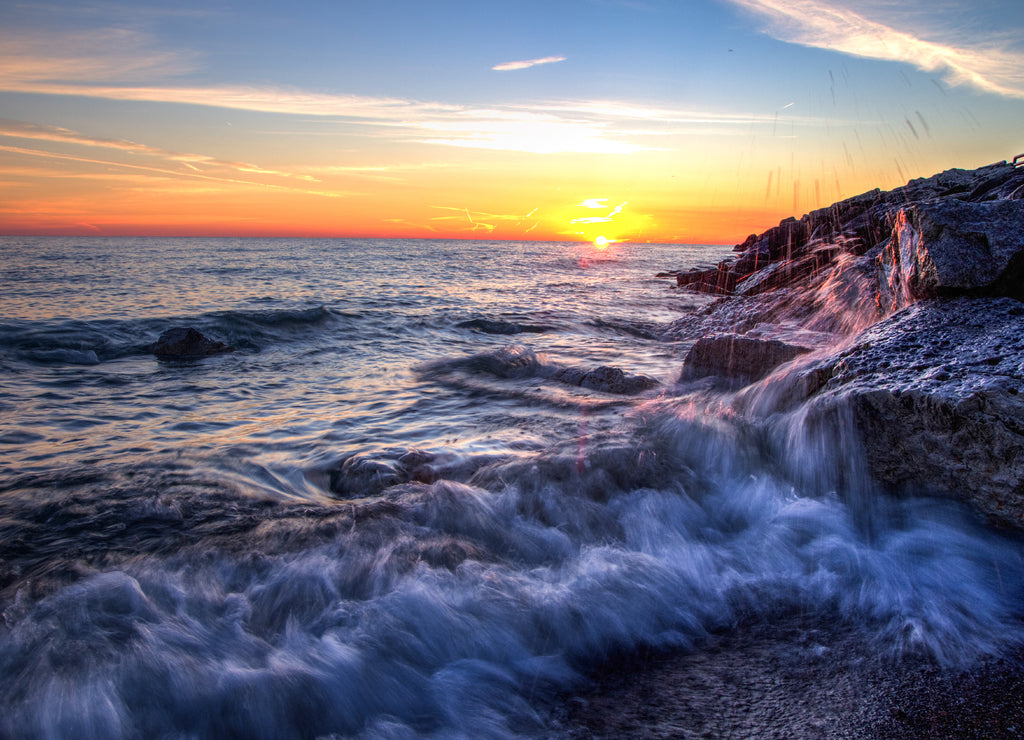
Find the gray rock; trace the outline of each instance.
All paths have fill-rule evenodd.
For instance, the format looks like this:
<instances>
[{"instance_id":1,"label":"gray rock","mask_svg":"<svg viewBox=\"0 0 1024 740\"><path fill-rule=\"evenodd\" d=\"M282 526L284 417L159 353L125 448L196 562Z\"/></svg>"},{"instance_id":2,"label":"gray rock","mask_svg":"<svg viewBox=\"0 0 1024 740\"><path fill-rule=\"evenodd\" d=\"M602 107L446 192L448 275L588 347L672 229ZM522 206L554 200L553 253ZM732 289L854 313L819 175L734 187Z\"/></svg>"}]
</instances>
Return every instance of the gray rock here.
<instances>
[{"instance_id":1,"label":"gray rock","mask_svg":"<svg viewBox=\"0 0 1024 740\"><path fill-rule=\"evenodd\" d=\"M810 347L787 343L779 340L729 334L700 338L690 350L685 359L680 380L684 381L710 376L715 376L747 382L755 381L765 376L776 367L810 351Z\"/></svg>"},{"instance_id":2,"label":"gray rock","mask_svg":"<svg viewBox=\"0 0 1024 740\"><path fill-rule=\"evenodd\" d=\"M921 301L881 321L860 335L852 347L806 367L801 374L804 392L811 395L811 419L848 418L837 411L851 414L872 477L894 488L912 493L947 495L969 502L996 521L1020 527L1024 522L1024 304L1008 298L960 298Z\"/></svg>"},{"instance_id":3,"label":"gray rock","mask_svg":"<svg viewBox=\"0 0 1024 740\"><path fill-rule=\"evenodd\" d=\"M578 386L606 393L630 395L645 391L657 386L659 381L644 375L627 374L617 367L601 366L592 370L587 371L577 368L564 368L557 371L551 376L553 380L570 385Z\"/></svg>"},{"instance_id":4,"label":"gray rock","mask_svg":"<svg viewBox=\"0 0 1024 740\"><path fill-rule=\"evenodd\" d=\"M891 238L878 259L879 302L884 310L897 309L915 299L969 293L1001 294L1024 298L1024 200L1003 200L974 203L947 199L915 204L897 212Z\"/></svg>"},{"instance_id":5,"label":"gray rock","mask_svg":"<svg viewBox=\"0 0 1024 740\"><path fill-rule=\"evenodd\" d=\"M234 347L228 345L222 342L208 338L192 327L175 327L164 332L151 347L151 351L160 359L192 359L234 351Z\"/></svg>"},{"instance_id":6,"label":"gray rock","mask_svg":"<svg viewBox=\"0 0 1024 740\"><path fill-rule=\"evenodd\" d=\"M485 372L505 379L531 377L537 373L540 367L540 363L535 353L530 349L522 345L510 345L493 352L479 354L469 358L468 363L473 369Z\"/></svg>"}]
</instances>

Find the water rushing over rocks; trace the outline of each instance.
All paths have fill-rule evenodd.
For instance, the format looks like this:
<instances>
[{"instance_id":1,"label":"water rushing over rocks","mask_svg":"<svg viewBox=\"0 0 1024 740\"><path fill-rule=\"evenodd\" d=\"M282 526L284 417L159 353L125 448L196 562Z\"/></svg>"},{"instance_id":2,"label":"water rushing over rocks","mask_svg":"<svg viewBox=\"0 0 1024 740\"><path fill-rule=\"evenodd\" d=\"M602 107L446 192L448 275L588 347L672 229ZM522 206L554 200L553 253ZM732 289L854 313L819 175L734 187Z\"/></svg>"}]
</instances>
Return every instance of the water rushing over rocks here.
<instances>
[{"instance_id":1,"label":"water rushing over rocks","mask_svg":"<svg viewBox=\"0 0 1024 740\"><path fill-rule=\"evenodd\" d=\"M712 269L723 249L617 245L597 254L587 245L432 242L253 242L140 244L0 241L19 283L0 331L0 612L0 735L14 737L528 737L659 736L898 737L923 725L955 675L1013 688L1024 625L1024 544L1006 511L1015 501L975 485L1014 486L1020 315L1016 298L903 295L897 308L878 300L886 250L902 238L920 257L931 244L912 225L882 234L870 213L890 196L870 193L843 211L860 226L828 235L825 216L790 222L746 246L738 262L757 263L722 301L650 280L671 258ZM100 286L138 278L136 306L103 299L70 315L63 297L41 312L31 263L44 255L66 263L68 296L85 264ZM192 326L236 351L171 363L152 357L151 344L168 326ZM733 339L704 352L701 372L685 371L696 340L719 332L741 338L759 372L729 373ZM1015 169L944 177L974 198L977 178L1003 178L980 195L1012 200ZM132 250L153 260L150 282L117 262ZM815 243L812 260L793 246L802 229ZM173 307L159 303L161 285L179 285ZM759 352L777 342L801 352ZM761 275L759 290L739 287Z\"/></svg>"}]
</instances>

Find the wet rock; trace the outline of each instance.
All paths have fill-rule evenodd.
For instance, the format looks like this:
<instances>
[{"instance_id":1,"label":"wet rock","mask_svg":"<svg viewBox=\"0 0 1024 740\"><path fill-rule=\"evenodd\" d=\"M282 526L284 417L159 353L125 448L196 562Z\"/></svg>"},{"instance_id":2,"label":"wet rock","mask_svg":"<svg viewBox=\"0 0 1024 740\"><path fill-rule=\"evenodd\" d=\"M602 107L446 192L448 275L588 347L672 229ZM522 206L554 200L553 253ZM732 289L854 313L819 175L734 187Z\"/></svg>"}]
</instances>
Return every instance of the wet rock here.
<instances>
[{"instance_id":1,"label":"wet rock","mask_svg":"<svg viewBox=\"0 0 1024 740\"><path fill-rule=\"evenodd\" d=\"M922 291L913 297L951 294L944 288L959 289L966 285L985 288L991 295L1014 295L1013 288L1024 284L1024 267L1017 263L996 266L1018 250L1013 247L1014 235L1021 239L1020 220L1015 211L1024 195L1024 169L1003 162L973 170L951 169L928 178L920 178L887 192L875 189L797 218L788 218L759 235L752 235L734 248L738 257L721 262L714 270L693 270L676 273L677 285L688 290L716 295L751 295L788 288L818 276L841 254L862 255L880 245L889 245L893 254L885 264L887 284L891 274L909 270L905 278ZM938 255L930 261L923 255L920 267L910 269L917 247L911 247L912 232L935 245ZM893 310L906 302L883 296L881 302ZM887 291L902 295L903 285L889 286ZM990 269L1006 275L986 281ZM911 252L900 260L900 249ZM938 292L927 292L934 281Z\"/></svg>"},{"instance_id":2,"label":"wet rock","mask_svg":"<svg viewBox=\"0 0 1024 740\"><path fill-rule=\"evenodd\" d=\"M730 334L699 338L685 358L680 382L710 376L716 376L750 383L765 376L776 367L810 351L810 347L787 343L780 340Z\"/></svg>"},{"instance_id":3,"label":"wet rock","mask_svg":"<svg viewBox=\"0 0 1024 740\"><path fill-rule=\"evenodd\" d=\"M921 301L866 330L849 349L808 366L802 373L816 418L835 417L837 411L851 413L872 476L898 490L934 495L948 495L968 502L996 521L1015 526L1024 526L1024 304L1008 298L962 298Z\"/></svg>"},{"instance_id":4,"label":"wet rock","mask_svg":"<svg viewBox=\"0 0 1024 740\"><path fill-rule=\"evenodd\" d=\"M331 493L340 498L357 499L380 495L386 488L408 482L411 477L408 469L397 460L365 457L361 455L354 455L344 460L339 467L329 472L329 485Z\"/></svg>"},{"instance_id":5,"label":"wet rock","mask_svg":"<svg viewBox=\"0 0 1024 740\"><path fill-rule=\"evenodd\" d=\"M948 199L916 204L897 212L891 239L878 259L879 303L887 310L898 308L916 299L974 292L1024 298L1024 201L1005 200L971 203Z\"/></svg>"},{"instance_id":6,"label":"wet rock","mask_svg":"<svg viewBox=\"0 0 1024 740\"><path fill-rule=\"evenodd\" d=\"M592 370L587 371L577 368L565 368L557 371L552 375L552 379L565 384L578 386L606 393L630 395L642 392L655 387L659 384L655 379L642 375L627 374L617 367L601 366Z\"/></svg>"},{"instance_id":7,"label":"wet rock","mask_svg":"<svg viewBox=\"0 0 1024 740\"><path fill-rule=\"evenodd\" d=\"M719 264L716 268L709 270L692 270L685 273L681 273L676 276L677 287L682 287L693 291L717 295L732 295L740 276L732 271L732 262L727 260Z\"/></svg>"},{"instance_id":8,"label":"wet rock","mask_svg":"<svg viewBox=\"0 0 1024 740\"><path fill-rule=\"evenodd\" d=\"M469 359L469 364L475 370L485 372L505 379L531 377L539 371L540 363L535 353L530 349L521 345L510 345L493 352L478 354Z\"/></svg>"},{"instance_id":9,"label":"wet rock","mask_svg":"<svg viewBox=\"0 0 1024 740\"><path fill-rule=\"evenodd\" d=\"M1024 305L1024 170L1004 162L974 170L952 169L887 192L870 191L747 238L736 250L739 254L711 271L691 271L676 278L701 291L729 285L728 296L671 324L663 335L679 341L697 340L686 359L680 380L714 376L736 383L758 379L778 365L819 344L789 340L771 328L780 325L847 336L847 350L796 368L772 401L787 406L810 400L809 424L839 424L862 443L871 476L895 490L949 496L966 501L1000 523L1024 526Z\"/></svg>"},{"instance_id":10,"label":"wet rock","mask_svg":"<svg viewBox=\"0 0 1024 740\"><path fill-rule=\"evenodd\" d=\"M164 332L151 347L151 351L160 359L194 359L234 351L234 347L207 337L192 327L175 327Z\"/></svg>"}]
</instances>

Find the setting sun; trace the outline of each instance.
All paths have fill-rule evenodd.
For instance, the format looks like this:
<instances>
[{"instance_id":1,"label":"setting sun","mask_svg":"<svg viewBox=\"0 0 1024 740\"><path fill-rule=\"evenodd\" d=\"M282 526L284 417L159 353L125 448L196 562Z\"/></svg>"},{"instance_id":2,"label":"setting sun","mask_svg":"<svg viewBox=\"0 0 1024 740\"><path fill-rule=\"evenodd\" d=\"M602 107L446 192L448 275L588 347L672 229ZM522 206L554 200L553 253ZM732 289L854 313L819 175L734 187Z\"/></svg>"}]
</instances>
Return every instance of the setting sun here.
<instances>
[{"instance_id":1,"label":"setting sun","mask_svg":"<svg viewBox=\"0 0 1024 740\"><path fill-rule=\"evenodd\" d=\"M602 236L595 237L594 243L597 248L602 249L608 246L609 241L606 237Z\"/></svg>"}]
</instances>

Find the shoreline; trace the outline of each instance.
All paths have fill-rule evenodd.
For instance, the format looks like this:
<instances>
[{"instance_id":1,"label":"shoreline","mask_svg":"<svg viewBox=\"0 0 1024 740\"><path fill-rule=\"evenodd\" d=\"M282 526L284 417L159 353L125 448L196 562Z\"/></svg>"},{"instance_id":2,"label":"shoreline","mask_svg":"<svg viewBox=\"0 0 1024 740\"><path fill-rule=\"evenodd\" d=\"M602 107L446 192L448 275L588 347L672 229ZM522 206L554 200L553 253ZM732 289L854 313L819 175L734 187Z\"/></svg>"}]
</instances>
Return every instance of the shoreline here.
<instances>
[{"instance_id":1,"label":"shoreline","mask_svg":"<svg viewBox=\"0 0 1024 740\"><path fill-rule=\"evenodd\" d=\"M943 668L919 656L899 659L881 654L848 629L801 624L799 620L788 620L776 625L758 627L747 634L733 633L715 638L695 653L641 656L597 673L590 688L575 695L557 712L553 737L570 740L589 738L779 738L817 740L892 740L1024 737L1024 649L1016 648L962 668Z\"/></svg>"},{"instance_id":2,"label":"shoreline","mask_svg":"<svg viewBox=\"0 0 1024 740\"><path fill-rule=\"evenodd\" d=\"M664 272L658 277L674 277L680 290L721 296L715 304L671 326L673 339L694 341L679 382L704 383L735 394L728 403L762 414L784 413L800 405L811 410L810 423L834 424L837 437L859 436L872 477L892 496L938 495L962 501L1003 534L1020 538L1024 478L1014 462L1024 457L1024 406L1018 401L1024 362L1024 199L1024 170L1016 166L1020 158L971 171L951 170L888 192L872 191L749 237L714 269ZM558 738L823 738L904 740L927 738L1024 738L1024 646L1008 644L963 666L943 665L919 651L900 655L851 625L791 616L745 627L739 624L691 652L627 656L590 674L590 684L555 712Z\"/></svg>"}]
</instances>

